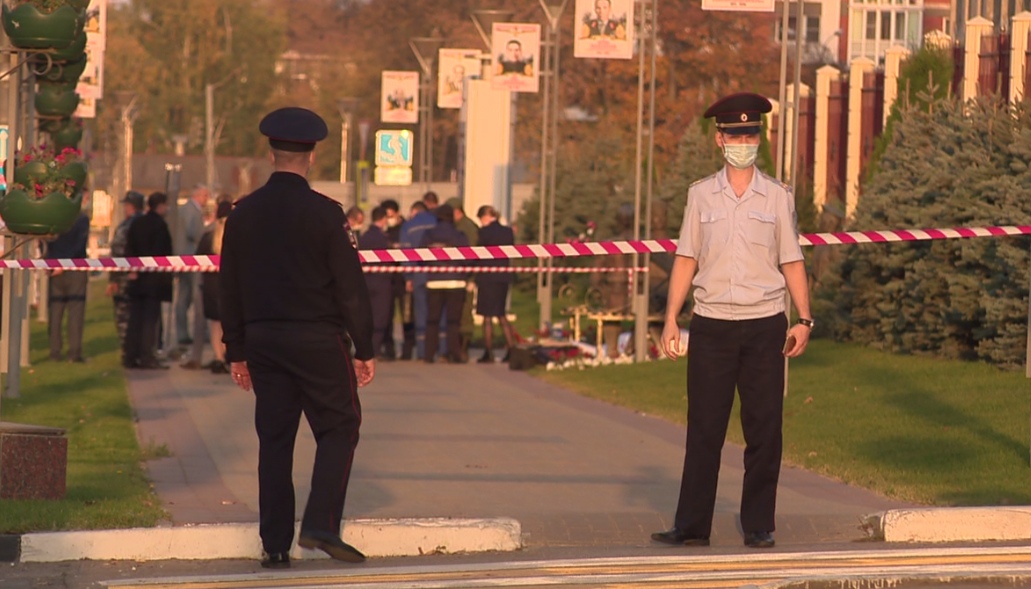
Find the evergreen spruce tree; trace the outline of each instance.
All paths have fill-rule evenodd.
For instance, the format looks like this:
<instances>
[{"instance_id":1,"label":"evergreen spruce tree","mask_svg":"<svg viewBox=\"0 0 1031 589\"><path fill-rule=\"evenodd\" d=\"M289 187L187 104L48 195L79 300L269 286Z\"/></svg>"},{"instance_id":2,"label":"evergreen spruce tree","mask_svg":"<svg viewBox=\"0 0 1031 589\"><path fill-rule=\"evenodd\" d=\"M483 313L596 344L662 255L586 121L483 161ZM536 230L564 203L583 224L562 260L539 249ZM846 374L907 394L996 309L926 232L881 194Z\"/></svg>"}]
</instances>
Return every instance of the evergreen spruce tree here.
<instances>
[{"instance_id":1,"label":"evergreen spruce tree","mask_svg":"<svg viewBox=\"0 0 1031 589\"><path fill-rule=\"evenodd\" d=\"M659 198L667 204L668 211L669 235L674 236L678 235L686 203L688 190L691 184L719 171L723 165L723 157L708 129L708 121L696 121L687 127L678 144L676 160L666 175L658 192Z\"/></svg>"},{"instance_id":2,"label":"evergreen spruce tree","mask_svg":"<svg viewBox=\"0 0 1031 589\"><path fill-rule=\"evenodd\" d=\"M928 353L950 358L980 359L1002 366L1017 366L1023 362L1027 310L1028 260L1026 237L862 245L848 248L835 274L818 293L819 309L837 314L828 324L834 336L897 352ZM1026 113L1015 113L990 99L963 104L956 100L936 99L903 109L876 173L864 187L851 229L860 230L1025 224L1031 221L1031 203L1026 197L1031 184L1028 163L1031 152L1031 125Z\"/></svg>"}]
</instances>

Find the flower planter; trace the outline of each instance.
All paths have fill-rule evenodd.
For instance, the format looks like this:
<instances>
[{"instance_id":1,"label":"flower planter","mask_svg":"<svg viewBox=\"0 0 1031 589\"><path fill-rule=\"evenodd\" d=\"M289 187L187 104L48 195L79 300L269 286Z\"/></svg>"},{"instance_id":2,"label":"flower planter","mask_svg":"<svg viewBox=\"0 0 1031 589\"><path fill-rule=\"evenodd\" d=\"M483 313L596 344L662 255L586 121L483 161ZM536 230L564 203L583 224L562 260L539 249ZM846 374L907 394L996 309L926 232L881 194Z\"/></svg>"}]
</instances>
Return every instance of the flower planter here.
<instances>
[{"instance_id":1,"label":"flower planter","mask_svg":"<svg viewBox=\"0 0 1031 589\"><path fill-rule=\"evenodd\" d=\"M58 151L68 148L77 148L82 139L83 133L83 129L81 125L73 124L69 124L57 130L49 132L51 139L51 143Z\"/></svg>"},{"instance_id":2,"label":"flower planter","mask_svg":"<svg viewBox=\"0 0 1031 589\"><path fill-rule=\"evenodd\" d=\"M2 8L2 21L4 30L15 47L26 49L64 49L70 46L82 30L84 23L83 12L70 6L61 6L49 14L41 12L34 6L26 3L11 9L5 4Z\"/></svg>"},{"instance_id":3,"label":"flower planter","mask_svg":"<svg viewBox=\"0 0 1031 589\"><path fill-rule=\"evenodd\" d=\"M83 73L87 64L87 59L84 54L80 60L61 63L53 63L50 69L44 73L37 75L37 79L42 82L69 83L76 83ZM46 66L45 60L41 63L37 63L37 71Z\"/></svg>"},{"instance_id":4,"label":"flower planter","mask_svg":"<svg viewBox=\"0 0 1031 589\"><path fill-rule=\"evenodd\" d=\"M75 182L75 192L81 192L86 183L88 174L88 168L86 163L80 161L66 164L57 173L58 178L66 178Z\"/></svg>"},{"instance_id":5,"label":"flower planter","mask_svg":"<svg viewBox=\"0 0 1031 589\"><path fill-rule=\"evenodd\" d=\"M55 51L49 52L52 61L56 63L75 62L85 57L85 52L87 41L87 36L84 29L80 27L77 33L73 38L70 44L62 48L57 48Z\"/></svg>"},{"instance_id":6,"label":"flower planter","mask_svg":"<svg viewBox=\"0 0 1031 589\"><path fill-rule=\"evenodd\" d=\"M8 230L14 233L42 235L63 233L72 226L80 213L82 197L82 191L77 192L70 198L61 193L55 192L38 199L26 190L9 190L0 197L0 216L6 224Z\"/></svg>"},{"instance_id":7,"label":"flower planter","mask_svg":"<svg viewBox=\"0 0 1031 589\"><path fill-rule=\"evenodd\" d=\"M48 172L47 164L41 161L31 161L22 164L16 168L13 177L14 182L20 184L27 186L32 186L37 180L46 176Z\"/></svg>"},{"instance_id":8,"label":"flower planter","mask_svg":"<svg viewBox=\"0 0 1031 589\"><path fill-rule=\"evenodd\" d=\"M74 113L79 103L79 96L74 90L74 85L50 84L40 84L34 102L37 115L44 117L67 117Z\"/></svg>"}]
</instances>

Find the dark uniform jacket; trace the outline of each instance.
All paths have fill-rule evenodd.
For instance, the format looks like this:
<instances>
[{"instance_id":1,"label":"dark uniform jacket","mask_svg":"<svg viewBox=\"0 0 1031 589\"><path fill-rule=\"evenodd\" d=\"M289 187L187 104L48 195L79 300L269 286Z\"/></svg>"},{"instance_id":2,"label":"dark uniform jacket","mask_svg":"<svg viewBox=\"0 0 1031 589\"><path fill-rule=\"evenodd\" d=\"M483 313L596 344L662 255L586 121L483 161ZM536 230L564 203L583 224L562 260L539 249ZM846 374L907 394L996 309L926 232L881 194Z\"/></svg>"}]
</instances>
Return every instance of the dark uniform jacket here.
<instances>
[{"instance_id":1,"label":"dark uniform jacket","mask_svg":"<svg viewBox=\"0 0 1031 589\"><path fill-rule=\"evenodd\" d=\"M440 222L423 234L421 247L461 247L469 245L468 238L451 223L445 222ZM457 281L466 280L466 275L459 272L449 272L445 273L431 273L427 275L427 281ZM443 260L425 263L428 266L454 266L455 262Z\"/></svg>"},{"instance_id":2,"label":"dark uniform jacket","mask_svg":"<svg viewBox=\"0 0 1031 589\"><path fill-rule=\"evenodd\" d=\"M128 236L128 231L133 222L143 215L138 212L131 216L123 219L115 229L110 245L110 252L112 257L124 257ZM124 272L111 272L109 276L109 282L118 284L120 292L126 282L128 273Z\"/></svg>"},{"instance_id":3,"label":"dark uniform jacket","mask_svg":"<svg viewBox=\"0 0 1031 589\"><path fill-rule=\"evenodd\" d=\"M172 240L168 225L160 214L152 210L135 220L129 227L125 248L125 256L130 257L153 256L169 256L173 254ZM143 298L155 298L162 301L172 301L173 275L167 272L139 272L136 279L128 281L128 296Z\"/></svg>"},{"instance_id":4,"label":"dark uniform jacket","mask_svg":"<svg viewBox=\"0 0 1031 589\"><path fill-rule=\"evenodd\" d=\"M514 233L512 229L501 224L497 220L479 229L478 245L486 246L514 245ZM479 273L476 277L477 284L490 283L510 283L513 277L512 273ZM510 267L510 259L502 259L484 260L479 265L493 267Z\"/></svg>"},{"instance_id":5,"label":"dark uniform jacket","mask_svg":"<svg viewBox=\"0 0 1031 589\"><path fill-rule=\"evenodd\" d=\"M359 238L358 242L361 250L376 250L389 249L391 245L389 236L379 227L375 225L370 225L369 229ZM369 273L365 275L366 284L371 292L381 293L391 293L395 274L385 273Z\"/></svg>"},{"instance_id":6,"label":"dark uniform jacket","mask_svg":"<svg viewBox=\"0 0 1031 589\"><path fill-rule=\"evenodd\" d=\"M336 328L349 334L356 348L355 359L364 360L373 359L371 306L357 251L343 211L338 203L312 190L304 177L290 172L274 172L266 185L239 201L227 220L223 240L220 267L220 312L226 346L226 359L231 362L246 361L246 326L251 323L270 321L297 323L302 331L307 323L316 329Z\"/></svg>"}]
</instances>

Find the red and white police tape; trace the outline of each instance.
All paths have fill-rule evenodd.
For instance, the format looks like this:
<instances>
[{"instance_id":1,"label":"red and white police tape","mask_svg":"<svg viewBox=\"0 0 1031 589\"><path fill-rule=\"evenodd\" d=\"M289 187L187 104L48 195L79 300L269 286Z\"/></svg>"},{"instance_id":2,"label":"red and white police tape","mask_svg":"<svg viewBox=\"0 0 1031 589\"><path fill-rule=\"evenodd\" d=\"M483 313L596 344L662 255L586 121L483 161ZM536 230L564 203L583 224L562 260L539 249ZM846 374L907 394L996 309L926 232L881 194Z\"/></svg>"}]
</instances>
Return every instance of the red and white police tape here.
<instances>
[{"instance_id":1,"label":"red and white police tape","mask_svg":"<svg viewBox=\"0 0 1031 589\"><path fill-rule=\"evenodd\" d=\"M374 250L360 252L361 261L371 269L371 264L400 262L455 261L575 257L645 253L662 253L676 251L676 239L652 240L592 242L561 244L528 244L524 245ZM216 271L219 263L219 256L192 255L156 257L0 260L0 268L48 270L157 271L173 272ZM994 227L867 231L802 234L799 239L800 246L808 246L898 242L1031 235L1031 226L992 226ZM454 271L483 272L517 271L580 272L599 271L596 269L552 268L547 269L533 268L522 269L506 268L499 270L458 266L446 268L406 267L403 271L450 272ZM628 268L617 268L609 271L626 271ZM401 270L391 269L376 271L395 272Z\"/></svg>"}]
</instances>

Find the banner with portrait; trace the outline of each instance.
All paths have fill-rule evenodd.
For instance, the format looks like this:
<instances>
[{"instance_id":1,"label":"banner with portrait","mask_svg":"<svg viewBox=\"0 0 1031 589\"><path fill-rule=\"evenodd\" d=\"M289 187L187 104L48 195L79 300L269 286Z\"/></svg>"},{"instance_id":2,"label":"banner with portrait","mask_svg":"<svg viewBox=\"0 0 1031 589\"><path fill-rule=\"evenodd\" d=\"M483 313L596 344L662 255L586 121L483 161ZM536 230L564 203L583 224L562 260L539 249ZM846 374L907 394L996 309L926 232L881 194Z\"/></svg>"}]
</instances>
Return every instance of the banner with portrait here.
<instances>
[{"instance_id":1,"label":"banner with portrait","mask_svg":"<svg viewBox=\"0 0 1031 589\"><path fill-rule=\"evenodd\" d=\"M492 69L491 88L498 90L535 93L539 91L540 72L539 67L541 25L526 23L506 23L494 22L492 26Z\"/></svg>"},{"instance_id":2,"label":"banner with portrait","mask_svg":"<svg viewBox=\"0 0 1031 589\"><path fill-rule=\"evenodd\" d=\"M633 55L634 7L634 0L576 0L575 9L574 58L631 59Z\"/></svg>"},{"instance_id":3,"label":"banner with portrait","mask_svg":"<svg viewBox=\"0 0 1031 589\"><path fill-rule=\"evenodd\" d=\"M438 56L438 70L437 107L442 108L458 109L462 107L463 99L463 86L465 77L469 76L478 78L480 74L480 52L474 49L460 49L440 48Z\"/></svg>"},{"instance_id":4,"label":"banner with portrait","mask_svg":"<svg viewBox=\"0 0 1031 589\"><path fill-rule=\"evenodd\" d=\"M419 73L414 71L383 71L381 85L381 121L385 123L396 123L417 124L419 120Z\"/></svg>"}]
</instances>

